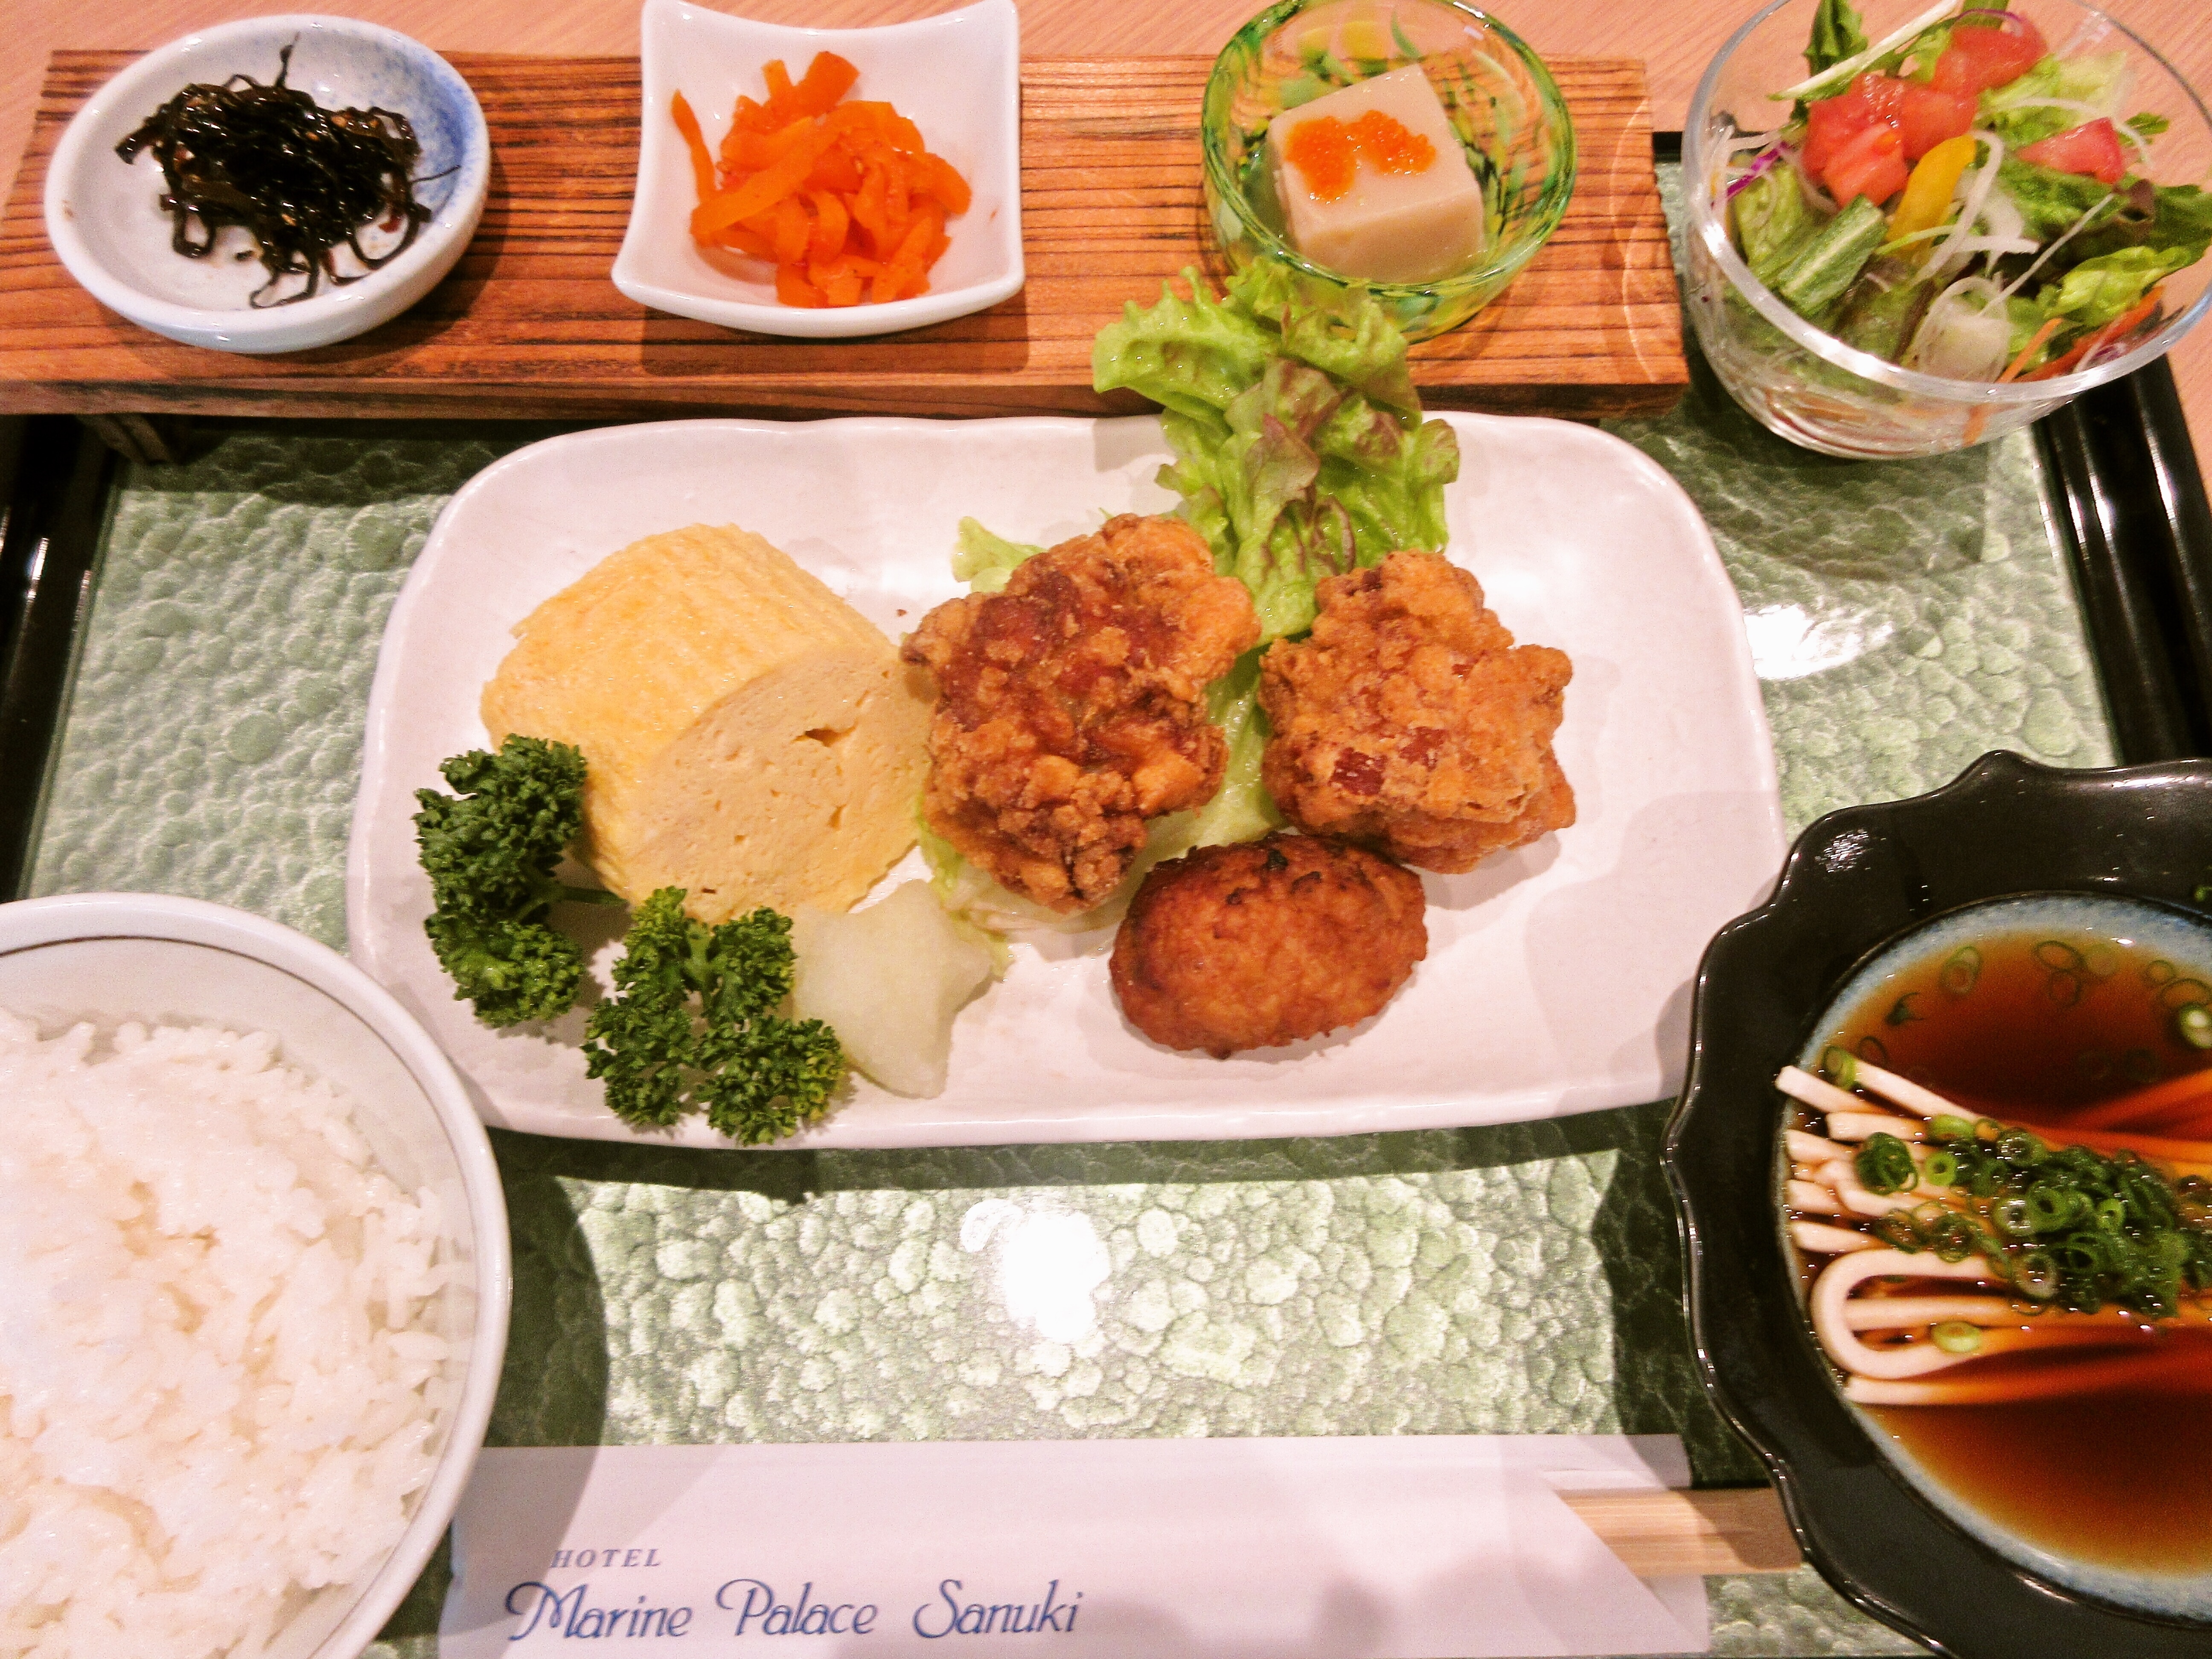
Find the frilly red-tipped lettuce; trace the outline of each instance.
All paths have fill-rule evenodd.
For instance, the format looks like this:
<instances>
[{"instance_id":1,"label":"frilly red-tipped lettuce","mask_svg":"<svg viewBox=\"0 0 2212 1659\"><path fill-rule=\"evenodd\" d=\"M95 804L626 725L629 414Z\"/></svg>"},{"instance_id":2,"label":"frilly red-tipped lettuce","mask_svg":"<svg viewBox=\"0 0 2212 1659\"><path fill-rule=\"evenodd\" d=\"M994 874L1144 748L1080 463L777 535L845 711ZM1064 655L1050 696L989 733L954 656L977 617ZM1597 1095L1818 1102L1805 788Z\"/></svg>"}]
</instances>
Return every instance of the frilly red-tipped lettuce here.
<instances>
[{"instance_id":1,"label":"frilly red-tipped lettuce","mask_svg":"<svg viewBox=\"0 0 2212 1659\"><path fill-rule=\"evenodd\" d=\"M1322 286L1282 264L1263 260L1230 279L1227 294L1216 299L1194 271L1188 300L1168 289L1150 309L1128 305L1122 321L1101 331L1093 347L1094 386L1100 392L1127 387L1163 405L1163 431L1176 458L1158 477L1182 497L1182 515L1208 538L1218 572L1241 579L1253 594L1265 641L1308 629L1316 616L1315 586L1321 578L1375 564L1399 549L1442 550L1447 537L1443 488L1458 475L1455 435L1442 421L1422 422L1401 334L1364 289Z\"/></svg>"}]
</instances>

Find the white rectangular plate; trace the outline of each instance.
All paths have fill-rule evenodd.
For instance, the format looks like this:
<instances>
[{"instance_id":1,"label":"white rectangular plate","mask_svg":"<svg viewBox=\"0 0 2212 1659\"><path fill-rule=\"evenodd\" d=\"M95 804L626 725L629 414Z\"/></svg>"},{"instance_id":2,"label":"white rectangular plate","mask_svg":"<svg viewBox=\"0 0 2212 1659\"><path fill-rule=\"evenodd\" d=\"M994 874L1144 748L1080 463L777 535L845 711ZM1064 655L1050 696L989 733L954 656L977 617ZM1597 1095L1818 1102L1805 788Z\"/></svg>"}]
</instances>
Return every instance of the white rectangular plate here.
<instances>
[{"instance_id":1,"label":"white rectangular plate","mask_svg":"<svg viewBox=\"0 0 2212 1659\"><path fill-rule=\"evenodd\" d=\"M1462 451L1462 477L1448 491L1451 549L1518 638L1565 648L1576 665L1556 750L1578 799L1576 825L1462 876L1427 876L1429 951L1409 984L1379 1017L1326 1038L1220 1060L1156 1047L1122 1020L1106 975L1110 931L1017 944L1009 973L958 1016L947 1091L935 1100L905 1100L860 1080L834 1117L785 1146L863 1147L1334 1134L1508 1121L1644 1102L1676 1091L1685 1066L1691 979L1709 936L1766 893L1784 852L1771 744L1735 592L1696 509L1661 468L1629 446L1591 428L1543 419L1449 415ZM949 571L958 519L971 515L1008 538L1048 544L1093 529L1106 513L1168 510L1175 499L1152 480L1165 453L1155 420L703 422L615 428L553 439L514 453L471 481L442 513L393 610L379 657L349 861L348 915L354 957L430 1027L492 1125L550 1135L726 1146L696 1118L671 1134L632 1132L607 1112L580 1055L580 1011L549 1027L491 1031L453 997L422 932L430 900L413 842L414 790L438 785L441 758L487 743L477 705L521 617L613 551L646 536L697 522L733 522L767 536L895 637L961 588ZM914 854L892 878L921 872Z\"/></svg>"}]
</instances>

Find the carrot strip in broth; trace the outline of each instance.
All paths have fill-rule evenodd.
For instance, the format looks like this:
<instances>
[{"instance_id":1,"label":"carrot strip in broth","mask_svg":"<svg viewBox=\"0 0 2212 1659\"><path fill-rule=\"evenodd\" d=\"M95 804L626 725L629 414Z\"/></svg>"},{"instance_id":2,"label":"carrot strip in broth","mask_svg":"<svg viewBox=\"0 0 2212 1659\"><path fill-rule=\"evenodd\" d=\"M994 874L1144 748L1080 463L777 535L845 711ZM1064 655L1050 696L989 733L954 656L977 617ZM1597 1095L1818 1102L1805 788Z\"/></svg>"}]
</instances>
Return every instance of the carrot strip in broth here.
<instances>
[{"instance_id":1,"label":"carrot strip in broth","mask_svg":"<svg viewBox=\"0 0 2212 1659\"><path fill-rule=\"evenodd\" d=\"M2182 1108L2194 1111L2212 1102L2212 1066L2158 1083L2069 1115L2069 1124L2080 1128L2128 1127L2148 1127L2150 1121Z\"/></svg>"}]
</instances>

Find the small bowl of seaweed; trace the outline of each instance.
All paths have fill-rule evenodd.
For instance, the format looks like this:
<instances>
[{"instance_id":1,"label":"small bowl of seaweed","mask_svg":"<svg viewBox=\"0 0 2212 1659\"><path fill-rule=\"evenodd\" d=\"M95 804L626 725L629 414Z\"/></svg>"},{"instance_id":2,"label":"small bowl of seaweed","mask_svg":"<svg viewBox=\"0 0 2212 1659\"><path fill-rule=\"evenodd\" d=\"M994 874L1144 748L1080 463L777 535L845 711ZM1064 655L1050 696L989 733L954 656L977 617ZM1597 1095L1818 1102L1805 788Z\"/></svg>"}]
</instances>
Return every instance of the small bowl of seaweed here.
<instances>
[{"instance_id":1,"label":"small bowl of seaweed","mask_svg":"<svg viewBox=\"0 0 2212 1659\"><path fill-rule=\"evenodd\" d=\"M424 296L459 258L481 216L489 174L489 143L483 114L467 83L437 54L398 32L355 20L307 15L248 19L199 31L148 54L94 94L66 128L48 169L44 210L48 235L64 266L95 298L142 327L185 343L252 355L304 350L349 338L389 320Z\"/></svg>"}]
</instances>

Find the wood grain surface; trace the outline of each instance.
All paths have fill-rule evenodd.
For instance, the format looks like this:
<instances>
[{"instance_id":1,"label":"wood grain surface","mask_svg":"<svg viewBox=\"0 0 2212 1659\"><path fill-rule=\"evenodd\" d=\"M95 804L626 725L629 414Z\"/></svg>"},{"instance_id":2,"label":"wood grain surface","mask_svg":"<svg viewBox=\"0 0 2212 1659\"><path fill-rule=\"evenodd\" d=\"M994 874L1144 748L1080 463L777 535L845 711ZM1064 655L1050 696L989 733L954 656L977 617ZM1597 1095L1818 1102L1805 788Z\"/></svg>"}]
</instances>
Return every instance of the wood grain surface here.
<instances>
[{"instance_id":1,"label":"wood grain surface","mask_svg":"<svg viewBox=\"0 0 2212 1659\"><path fill-rule=\"evenodd\" d=\"M1644 61L1653 125L1679 129L1697 79L1730 34L1758 9L1757 0L1689 7L1675 0L1497 0L1503 17L1546 58L1635 58ZM299 10L296 0L3 0L11 46L0 58L0 159L21 155L28 139L48 54L71 47L151 48L198 27L240 16ZM336 9L404 31L442 52L634 58L639 47L639 9L633 0L348 0ZM1127 3L1127 0L1018 0L1024 54L1044 58L1214 55L1261 0L1178 0L1172 5ZM2200 88L2212 88L2212 6L2201 0L2106 0L2105 9L2158 47L2184 77ZM962 0L712 0L724 8L766 21L836 27L902 21L954 9ZM2173 353L2173 364L2192 418L2200 463L2212 473L2212 326L2199 329Z\"/></svg>"},{"instance_id":2,"label":"wood grain surface","mask_svg":"<svg viewBox=\"0 0 2212 1659\"><path fill-rule=\"evenodd\" d=\"M649 310L620 295L608 276L626 225L636 155L640 94L635 61L452 54L483 106L496 160L483 226L453 274L410 312L356 340L311 351L245 358L164 341L110 313L68 277L46 241L40 204L46 163L70 114L134 54L74 50L55 54L27 157L0 222L0 410L386 416L406 415L590 417L708 412L1086 413L1150 407L1132 393L1103 399L1091 391L1091 337L1132 300L1149 303L1164 280L1207 259L1195 121L1210 58L1028 59L1024 63L1023 190L1028 285L988 312L896 335L826 343L749 335ZM1577 191L1557 233L1512 287L1471 325L1416 348L1414 377L1431 404L1587 416L1663 410L1686 384L1679 309L1653 171L1642 72L1636 62L1570 60L1552 65L1577 123Z\"/></svg>"},{"instance_id":3,"label":"wood grain surface","mask_svg":"<svg viewBox=\"0 0 2212 1659\"><path fill-rule=\"evenodd\" d=\"M1780 1572L1792 1571L1803 1561L1777 1495L1771 1488L1724 1488L1699 1491L1643 1491L1561 1493L1562 1499L1638 1577Z\"/></svg>"}]
</instances>

